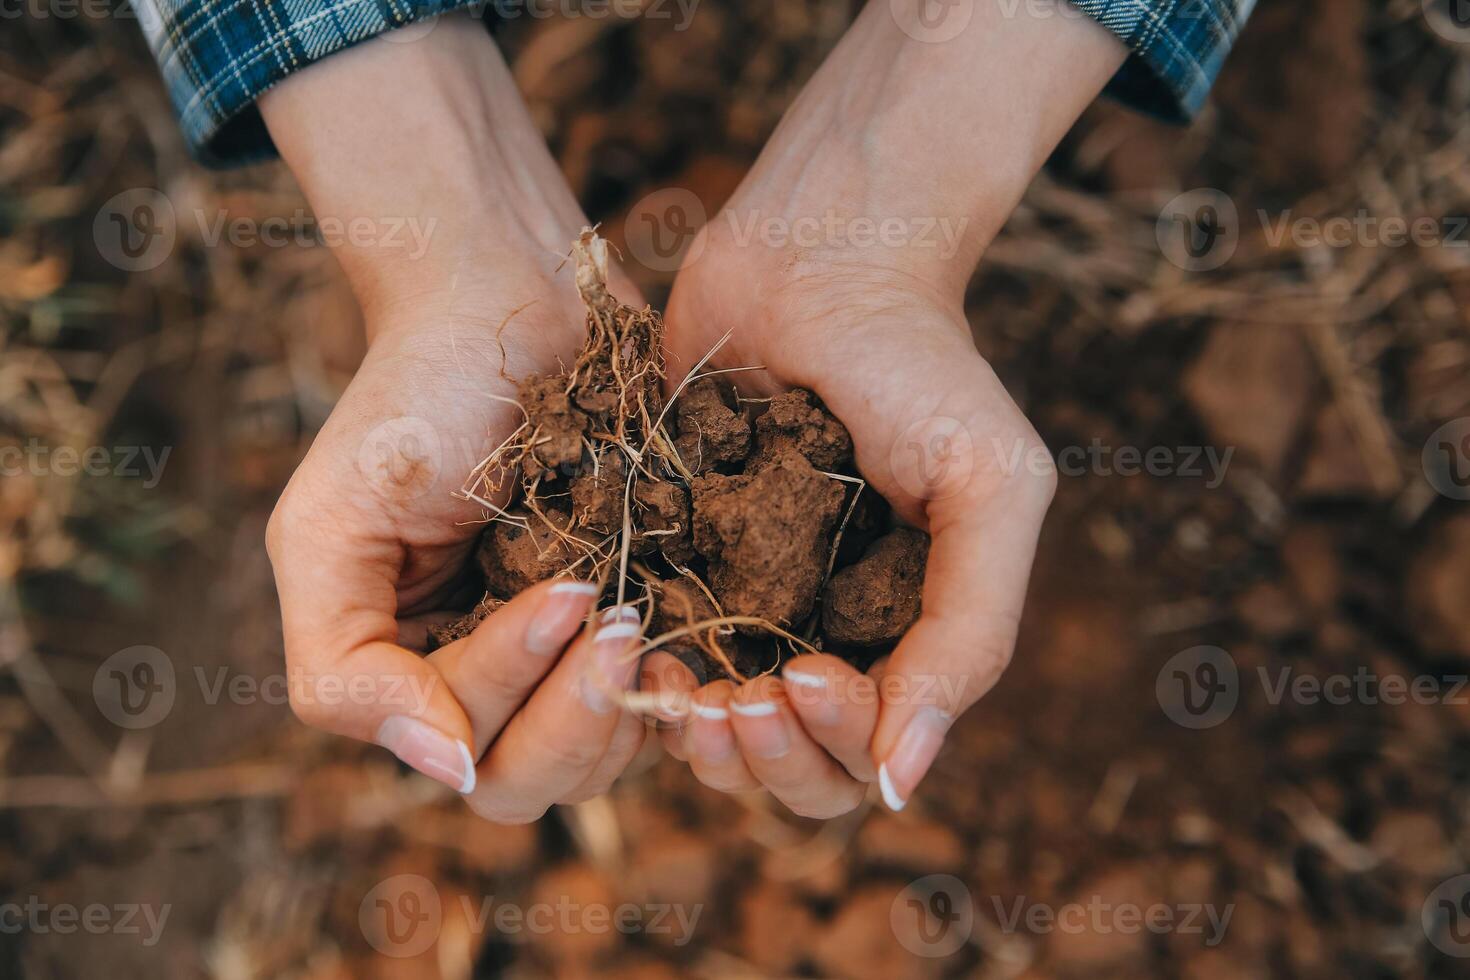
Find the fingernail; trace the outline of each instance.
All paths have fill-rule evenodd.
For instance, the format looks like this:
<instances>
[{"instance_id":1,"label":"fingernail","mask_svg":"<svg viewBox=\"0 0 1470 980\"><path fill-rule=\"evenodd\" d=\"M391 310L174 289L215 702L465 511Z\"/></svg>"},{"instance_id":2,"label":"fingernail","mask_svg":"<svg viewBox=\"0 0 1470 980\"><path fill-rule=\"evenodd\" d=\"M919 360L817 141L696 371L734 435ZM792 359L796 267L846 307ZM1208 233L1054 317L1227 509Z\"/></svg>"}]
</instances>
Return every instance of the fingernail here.
<instances>
[{"instance_id":1,"label":"fingernail","mask_svg":"<svg viewBox=\"0 0 1470 980\"><path fill-rule=\"evenodd\" d=\"M524 643L527 651L538 656L550 656L561 651L576 633L590 602L600 592L596 584L571 581L554 583L527 628Z\"/></svg>"},{"instance_id":2,"label":"fingernail","mask_svg":"<svg viewBox=\"0 0 1470 980\"><path fill-rule=\"evenodd\" d=\"M709 722L725 722L730 715L724 706L701 703L697 697L691 701L691 709L696 718L689 726L688 743L691 753L708 763L715 764L724 762L734 756L738 750L732 730L728 724L700 724L699 719Z\"/></svg>"},{"instance_id":3,"label":"fingernail","mask_svg":"<svg viewBox=\"0 0 1470 980\"><path fill-rule=\"evenodd\" d=\"M716 706L703 704L696 701L692 701L690 706L693 713L699 717L708 720L724 720L728 719L728 713L724 708Z\"/></svg>"},{"instance_id":4,"label":"fingernail","mask_svg":"<svg viewBox=\"0 0 1470 980\"><path fill-rule=\"evenodd\" d=\"M760 700L745 702L732 700L728 706L737 715L751 720L736 727L739 741L751 755L761 758L772 759L784 756L790 749L790 739L784 718L780 717L776 705L772 702Z\"/></svg>"},{"instance_id":5,"label":"fingernail","mask_svg":"<svg viewBox=\"0 0 1470 980\"><path fill-rule=\"evenodd\" d=\"M933 708L922 708L908 723L879 769L879 782L881 794L886 805L895 812L902 810L931 766L941 747L952 720L949 716Z\"/></svg>"},{"instance_id":6,"label":"fingernail","mask_svg":"<svg viewBox=\"0 0 1470 980\"><path fill-rule=\"evenodd\" d=\"M636 607L626 605L618 606L614 605L603 610L598 618L601 623L606 624L620 621L627 622L641 623L642 617Z\"/></svg>"},{"instance_id":7,"label":"fingernail","mask_svg":"<svg viewBox=\"0 0 1470 980\"><path fill-rule=\"evenodd\" d=\"M410 767L465 794L472 792L476 783L475 765L468 746L462 741L452 738L434 727L416 718L400 715L387 718L378 729L377 741Z\"/></svg>"},{"instance_id":8,"label":"fingernail","mask_svg":"<svg viewBox=\"0 0 1470 980\"><path fill-rule=\"evenodd\" d=\"M840 720L840 708L829 692L826 676L810 674L788 668L782 672L788 687L788 696L792 702L800 707L800 714L806 720L823 725L836 725Z\"/></svg>"},{"instance_id":9,"label":"fingernail","mask_svg":"<svg viewBox=\"0 0 1470 980\"><path fill-rule=\"evenodd\" d=\"M641 636L642 631L639 623L628 621L622 617L613 617L622 620L601 627L594 636L592 657L581 681L583 699L589 709L598 714L605 714L616 705L611 692L628 690L636 674L638 661L627 656Z\"/></svg>"},{"instance_id":10,"label":"fingernail","mask_svg":"<svg viewBox=\"0 0 1470 980\"><path fill-rule=\"evenodd\" d=\"M827 680L824 676L808 674L797 670L788 668L783 673L784 678L791 683L804 688L823 689L827 688Z\"/></svg>"}]
</instances>

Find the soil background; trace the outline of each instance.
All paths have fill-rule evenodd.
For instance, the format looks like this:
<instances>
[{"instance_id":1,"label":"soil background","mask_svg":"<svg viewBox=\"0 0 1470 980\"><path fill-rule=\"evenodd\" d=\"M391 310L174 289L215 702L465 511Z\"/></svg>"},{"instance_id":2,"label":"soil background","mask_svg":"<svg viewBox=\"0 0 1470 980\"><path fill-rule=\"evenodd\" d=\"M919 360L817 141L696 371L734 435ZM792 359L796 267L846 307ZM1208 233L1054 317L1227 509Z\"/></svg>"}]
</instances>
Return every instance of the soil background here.
<instances>
[{"instance_id":1,"label":"soil background","mask_svg":"<svg viewBox=\"0 0 1470 980\"><path fill-rule=\"evenodd\" d=\"M1087 111L992 248L968 295L975 338L1060 460L1070 460L1043 538L1017 656L1001 685L961 722L920 794L899 817L871 805L824 826L791 817L764 799L717 796L652 748L610 795L521 828L488 826L379 751L305 730L283 704L278 616L262 534L273 501L362 354L358 314L325 248L210 245L194 220L180 221L169 261L127 275L99 255L93 220L108 199L131 188L160 188L182 214L291 219L305 203L279 164L214 174L190 164L134 17L10 18L0 40L0 447L109 447L108 475L7 469L0 497L0 897L0 977L226 978L705 977L1465 977L1465 892L1435 890L1470 868L1470 695L1454 679L1470 672L1470 510L1432 466L1442 427L1470 415L1470 198L1470 47L1433 30L1418 0L1265 0L1226 66L1210 108L1187 130L1170 129L1103 102ZM853 12L845 1L704 0L687 19L669 2L629 18L581 9L509 22L499 30L519 82L587 212L629 256L651 246L637 204L655 190L682 187L713 215ZM1191 274L1165 258L1155 231L1161 210L1182 191L1222 190L1238 208L1238 248L1221 269ZM1290 217L1430 217L1460 244L1305 247L1270 231ZM107 659L138 646L159 651L172 675L173 705L155 725L127 728L93 681ZM1288 677L1404 677L1437 694L1391 705L1376 682L1336 701L1273 688ZM1200 720L1169 693L1207 660L1236 669L1231 710ZM15 907L106 905L114 928L68 930L54 917L16 929ZM1006 925L1018 907L1112 909L1066 929ZM170 452L158 481L127 476L120 446ZM157 942L121 927L124 906L170 908ZM575 909L544 927L496 927L498 909ZM1173 909L1177 929L1127 929L1117 908ZM625 934L586 914L627 904L643 918ZM1204 906L1231 915L1222 937L1180 920ZM1127 475L1126 448L1172 454L1148 473ZM652 301L666 296L669 275L628 261ZM650 919L655 908L699 912L692 929ZM1447 444L1470 470L1469 420Z\"/></svg>"}]
</instances>

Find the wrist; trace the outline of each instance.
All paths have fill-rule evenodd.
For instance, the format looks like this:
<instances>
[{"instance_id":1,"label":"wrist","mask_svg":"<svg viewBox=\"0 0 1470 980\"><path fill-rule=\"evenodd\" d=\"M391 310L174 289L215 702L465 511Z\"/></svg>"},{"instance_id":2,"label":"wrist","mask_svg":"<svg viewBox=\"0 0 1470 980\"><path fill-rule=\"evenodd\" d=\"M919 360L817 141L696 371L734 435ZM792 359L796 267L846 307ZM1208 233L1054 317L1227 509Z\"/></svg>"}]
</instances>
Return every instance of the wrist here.
<instances>
[{"instance_id":1,"label":"wrist","mask_svg":"<svg viewBox=\"0 0 1470 980\"><path fill-rule=\"evenodd\" d=\"M575 299L570 278L555 271L585 219L527 112L497 48L480 23L463 14L445 15L432 31L406 44L382 36L295 73L261 98L260 107L271 134L323 227L342 232L327 237L371 323L411 323L463 315L493 296L510 312L517 304L547 298L550 284L565 277L565 291Z\"/></svg>"},{"instance_id":2,"label":"wrist","mask_svg":"<svg viewBox=\"0 0 1470 980\"><path fill-rule=\"evenodd\" d=\"M724 215L713 236L748 242L771 228L789 250L817 260L881 267L934 284L950 294L960 293L981 256L1061 137L1125 59L1122 43L1090 18L1029 16L1026 4L1007 14L1003 4L981 3L946 6L944 17L965 15L963 30L935 34L901 21L902 3L873 0L791 108ZM796 242L799 221L806 240Z\"/></svg>"}]
</instances>

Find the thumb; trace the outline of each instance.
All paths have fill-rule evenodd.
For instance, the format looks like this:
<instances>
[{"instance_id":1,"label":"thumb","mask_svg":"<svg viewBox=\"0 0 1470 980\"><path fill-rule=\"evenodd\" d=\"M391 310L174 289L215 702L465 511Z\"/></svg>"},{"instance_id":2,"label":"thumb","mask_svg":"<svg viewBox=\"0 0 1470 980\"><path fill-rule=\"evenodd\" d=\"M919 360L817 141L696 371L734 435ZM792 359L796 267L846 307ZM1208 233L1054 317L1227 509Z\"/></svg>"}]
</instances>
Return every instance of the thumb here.
<instances>
[{"instance_id":1,"label":"thumb","mask_svg":"<svg viewBox=\"0 0 1470 980\"><path fill-rule=\"evenodd\" d=\"M902 809L932 765L954 720L994 686L1011 659L1041 524L1055 487L1055 474L1018 471L979 477L979 461L960 461L960 468L975 475L949 495L923 502L931 541L919 619L895 648L880 686L881 708L871 748L884 801L894 811Z\"/></svg>"}]
</instances>

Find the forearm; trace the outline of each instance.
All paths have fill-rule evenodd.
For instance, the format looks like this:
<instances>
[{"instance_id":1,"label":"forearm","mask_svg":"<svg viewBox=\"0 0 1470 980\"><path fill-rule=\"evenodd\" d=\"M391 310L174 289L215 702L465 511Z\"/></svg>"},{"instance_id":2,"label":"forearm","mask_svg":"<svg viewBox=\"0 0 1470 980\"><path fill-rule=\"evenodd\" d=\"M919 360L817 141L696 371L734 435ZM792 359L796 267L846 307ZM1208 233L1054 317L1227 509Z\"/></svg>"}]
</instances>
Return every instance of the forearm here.
<instances>
[{"instance_id":1,"label":"forearm","mask_svg":"<svg viewBox=\"0 0 1470 980\"><path fill-rule=\"evenodd\" d=\"M1125 59L1126 49L1113 35L1085 16L1033 18L1022 3L1008 16L996 0L975 0L969 22L958 35L944 40L920 40L924 31L899 25L890 0L873 0L786 115L733 205L783 211L787 221L836 208L845 218L906 221L910 239L902 247L865 249L870 256L962 287L983 252L1059 140ZM936 225L946 222L956 241L948 248ZM924 226L932 230L919 242Z\"/></svg>"},{"instance_id":2,"label":"forearm","mask_svg":"<svg viewBox=\"0 0 1470 980\"><path fill-rule=\"evenodd\" d=\"M403 44L382 36L296 73L260 98L260 108L280 153L297 177L319 220L364 231L337 243L336 254L370 316L391 313L406 304L433 309L503 283L548 283L585 219L527 111L494 42L477 22L457 13L443 18L428 35ZM407 225L419 233L419 243L402 229Z\"/></svg>"}]
</instances>

